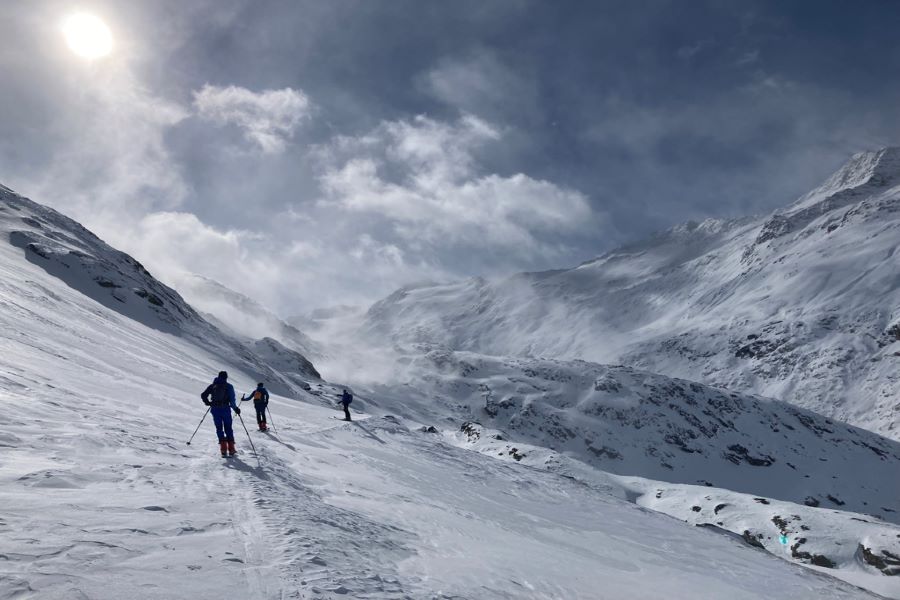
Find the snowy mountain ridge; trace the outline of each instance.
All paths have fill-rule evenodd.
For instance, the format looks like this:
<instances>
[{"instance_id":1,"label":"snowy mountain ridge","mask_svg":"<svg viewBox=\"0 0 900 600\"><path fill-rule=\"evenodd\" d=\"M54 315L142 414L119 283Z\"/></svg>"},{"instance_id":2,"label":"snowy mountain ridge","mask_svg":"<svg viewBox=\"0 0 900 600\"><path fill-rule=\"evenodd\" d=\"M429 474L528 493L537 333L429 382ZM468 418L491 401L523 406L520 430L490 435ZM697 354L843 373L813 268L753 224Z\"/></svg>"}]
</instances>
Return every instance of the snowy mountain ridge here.
<instances>
[{"instance_id":1,"label":"snowy mountain ridge","mask_svg":"<svg viewBox=\"0 0 900 600\"><path fill-rule=\"evenodd\" d=\"M900 238L900 149L890 148L858 155L819 188L769 217L687 224L611 252L572 269L520 274L498 280L473 279L456 283L401 290L372 306L360 331L375 346L384 338L400 348L420 345L499 356L538 357L623 364L666 375L786 400L813 411L894 437L900 436L895 423L895 399L900 393L900 260L896 253Z\"/></svg>"},{"instance_id":2,"label":"snowy mountain ridge","mask_svg":"<svg viewBox=\"0 0 900 600\"><path fill-rule=\"evenodd\" d=\"M249 342L267 338L275 338L292 350L314 359L321 354L323 348L297 327L281 319L262 305L259 301L237 292L210 278L195 274L187 274L177 278L176 286L192 305L198 307L211 317L218 327Z\"/></svg>"},{"instance_id":3,"label":"snowy mountain ridge","mask_svg":"<svg viewBox=\"0 0 900 600\"><path fill-rule=\"evenodd\" d=\"M5 187L0 187L0 232L7 234L11 245L19 249L27 260L63 282L68 286L116 313L165 333L186 338L193 343L198 343L230 364L240 364L257 379L267 379L275 392L291 396L300 389L290 376L273 370L269 363L241 342L221 332L184 301L178 293L158 281L135 259L109 246L75 221L53 210L21 197ZM47 304L59 302L58 298L48 292ZM307 368L303 375L312 375Z\"/></svg>"}]
</instances>

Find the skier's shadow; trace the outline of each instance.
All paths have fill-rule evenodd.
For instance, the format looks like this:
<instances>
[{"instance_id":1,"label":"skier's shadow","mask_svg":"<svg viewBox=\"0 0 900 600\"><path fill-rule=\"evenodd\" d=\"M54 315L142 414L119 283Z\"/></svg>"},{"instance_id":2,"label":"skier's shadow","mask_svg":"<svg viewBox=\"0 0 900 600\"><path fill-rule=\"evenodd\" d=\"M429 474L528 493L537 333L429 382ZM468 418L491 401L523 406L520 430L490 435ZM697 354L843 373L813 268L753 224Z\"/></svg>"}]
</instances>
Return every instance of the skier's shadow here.
<instances>
[{"instance_id":1,"label":"skier's shadow","mask_svg":"<svg viewBox=\"0 0 900 600\"><path fill-rule=\"evenodd\" d=\"M226 468L234 470L246 472L254 475L263 480L268 480L269 478L268 474L266 473L257 459L257 465L254 466L243 461L237 457L232 457L226 461Z\"/></svg>"},{"instance_id":2,"label":"skier's shadow","mask_svg":"<svg viewBox=\"0 0 900 600\"><path fill-rule=\"evenodd\" d=\"M374 439L378 442L386 445L385 441L381 439L370 430L365 427L358 421L352 421L355 425L370 437Z\"/></svg>"},{"instance_id":3,"label":"skier's shadow","mask_svg":"<svg viewBox=\"0 0 900 600\"><path fill-rule=\"evenodd\" d=\"M294 452L298 452L295 446L280 439L278 435L267 431L267 437L280 444L284 446Z\"/></svg>"}]
</instances>

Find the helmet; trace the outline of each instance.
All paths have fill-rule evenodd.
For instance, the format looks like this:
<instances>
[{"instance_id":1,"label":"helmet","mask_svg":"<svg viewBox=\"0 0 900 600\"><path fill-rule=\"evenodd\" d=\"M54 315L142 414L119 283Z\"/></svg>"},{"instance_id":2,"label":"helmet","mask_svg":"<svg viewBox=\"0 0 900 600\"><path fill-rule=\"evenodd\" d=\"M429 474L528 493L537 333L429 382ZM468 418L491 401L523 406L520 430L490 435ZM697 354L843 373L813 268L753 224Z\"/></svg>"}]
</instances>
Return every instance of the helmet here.
<instances>
[{"instance_id":1,"label":"helmet","mask_svg":"<svg viewBox=\"0 0 900 600\"><path fill-rule=\"evenodd\" d=\"M221 371L220 373L219 371L218 377L222 379L227 379L228 375L226 371Z\"/></svg>"}]
</instances>

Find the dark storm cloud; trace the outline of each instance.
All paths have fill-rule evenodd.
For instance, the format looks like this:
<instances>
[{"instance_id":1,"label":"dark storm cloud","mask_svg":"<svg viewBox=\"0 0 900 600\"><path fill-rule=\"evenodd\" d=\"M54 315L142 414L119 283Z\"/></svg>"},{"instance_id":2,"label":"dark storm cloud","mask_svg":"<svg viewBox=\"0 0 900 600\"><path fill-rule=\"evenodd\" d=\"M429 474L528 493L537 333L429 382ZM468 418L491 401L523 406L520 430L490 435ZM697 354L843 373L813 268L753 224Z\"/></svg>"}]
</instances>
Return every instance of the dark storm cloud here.
<instances>
[{"instance_id":1,"label":"dark storm cloud","mask_svg":"<svg viewBox=\"0 0 900 600\"><path fill-rule=\"evenodd\" d=\"M188 267L238 288L265 287L268 302L283 312L299 312L321 303L370 300L407 281L565 266L684 219L763 213L785 204L819 181L855 151L898 142L899 45L892 30L900 11L896 2L652 1L567 2L276 1L98 2L78 6L106 18L118 40L116 69L77 64L59 48L56 21L72 7L60 1L5 4L0 10L5 37L0 58L4 91L0 100L0 180L72 212L170 277Z\"/></svg>"}]
</instances>

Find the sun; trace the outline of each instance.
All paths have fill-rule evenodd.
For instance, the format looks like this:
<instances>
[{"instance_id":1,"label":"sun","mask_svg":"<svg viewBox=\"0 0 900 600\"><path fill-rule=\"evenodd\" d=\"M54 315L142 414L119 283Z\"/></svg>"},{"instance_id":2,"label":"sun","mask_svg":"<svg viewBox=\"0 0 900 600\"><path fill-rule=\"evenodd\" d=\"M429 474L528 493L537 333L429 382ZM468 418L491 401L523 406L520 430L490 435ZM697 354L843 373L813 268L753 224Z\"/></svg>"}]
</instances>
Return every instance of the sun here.
<instances>
[{"instance_id":1,"label":"sun","mask_svg":"<svg viewBox=\"0 0 900 600\"><path fill-rule=\"evenodd\" d=\"M91 14L79 13L67 17L62 24L62 31L71 50L80 57L88 59L96 59L107 55L112 51L113 41L111 31L101 19Z\"/></svg>"}]
</instances>

